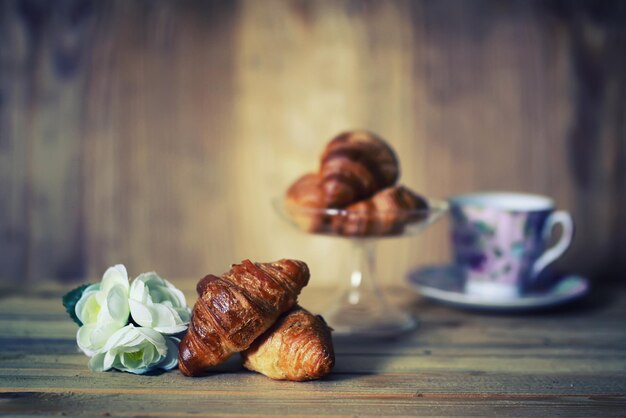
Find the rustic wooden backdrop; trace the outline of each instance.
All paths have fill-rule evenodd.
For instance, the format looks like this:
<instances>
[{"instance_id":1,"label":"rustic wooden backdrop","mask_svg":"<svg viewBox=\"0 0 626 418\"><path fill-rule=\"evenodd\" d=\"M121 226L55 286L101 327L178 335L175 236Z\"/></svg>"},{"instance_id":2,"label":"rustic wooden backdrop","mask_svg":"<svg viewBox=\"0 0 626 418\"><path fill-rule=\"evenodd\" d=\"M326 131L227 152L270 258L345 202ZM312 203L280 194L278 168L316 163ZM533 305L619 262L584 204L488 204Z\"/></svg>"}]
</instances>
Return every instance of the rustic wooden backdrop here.
<instances>
[{"instance_id":1,"label":"rustic wooden backdrop","mask_svg":"<svg viewBox=\"0 0 626 418\"><path fill-rule=\"evenodd\" d=\"M360 126L380 133L395 147L402 161L402 182L428 196L439 197L475 190L504 189L548 194L574 215L579 229L574 247L561 262L561 267L600 279L622 274L626 257L626 23L624 1L427 1L305 0L175 1L0 0L0 278L10 281L36 280L46 277L68 280L99 276L109 264L124 262L132 273L153 269L169 277L193 277L224 271L230 263L247 257L259 260L296 256L310 262L316 283L332 283L349 267L348 244L339 240L306 236L289 229L272 210L269 201L300 174L315 167L323 144L339 131ZM383 242L379 248L379 271L384 280L399 284L408 269L448 260L447 225L444 221L420 236Z\"/></svg>"}]
</instances>

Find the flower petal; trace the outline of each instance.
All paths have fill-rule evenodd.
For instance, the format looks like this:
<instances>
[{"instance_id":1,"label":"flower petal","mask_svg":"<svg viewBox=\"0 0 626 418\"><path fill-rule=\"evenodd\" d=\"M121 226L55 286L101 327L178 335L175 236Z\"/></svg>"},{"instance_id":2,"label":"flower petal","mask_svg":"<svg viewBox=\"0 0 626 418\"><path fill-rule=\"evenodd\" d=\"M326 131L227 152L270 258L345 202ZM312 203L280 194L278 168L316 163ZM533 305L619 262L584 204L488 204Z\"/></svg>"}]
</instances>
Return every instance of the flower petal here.
<instances>
[{"instance_id":1,"label":"flower petal","mask_svg":"<svg viewBox=\"0 0 626 418\"><path fill-rule=\"evenodd\" d=\"M122 286L117 285L111 288L106 301L108 314L112 320L121 324L127 324L130 312L127 294Z\"/></svg>"},{"instance_id":2,"label":"flower petal","mask_svg":"<svg viewBox=\"0 0 626 418\"><path fill-rule=\"evenodd\" d=\"M106 293L112 288L117 285L121 285L124 290L128 291L129 287L128 275L126 269L124 265L119 264L108 268L104 274L102 280L102 285L101 289Z\"/></svg>"},{"instance_id":3,"label":"flower petal","mask_svg":"<svg viewBox=\"0 0 626 418\"><path fill-rule=\"evenodd\" d=\"M153 304L153 310L157 316L157 322L159 326L163 326L167 327L176 325L177 319L180 323L180 319L178 315L173 309L161 304Z\"/></svg>"},{"instance_id":4,"label":"flower petal","mask_svg":"<svg viewBox=\"0 0 626 418\"><path fill-rule=\"evenodd\" d=\"M144 347L143 351L143 355L142 359L143 363L147 365L150 364L154 364L159 363L163 356L160 356L158 352L153 345L149 344L148 344Z\"/></svg>"},{"instance_id":5,"label":"flower petal","mask_svg":"<svg viewBox=\"0 0 626 418\"><path fill-rule=\"evenodd\" d=\"M164 279L161 278L157 273L153 271L154 272L148 272L140 274L136 279L137 281L137 279L145 283L150 286L155 285L159 285L164 284Z\"/></svg>"},{"instance_id":6,"label":"flower petal","mask_svg":"<svg viewBox=\"0 0 626 418\"><path fill-rule=\"evenodd\" d=\"M92 324L97 322L98 316L101 310L101 307L97 300L96 294L99 290L93 289L91 290L86 290L81 297L77 303L75 307L75 311L76 315L80 321L84 324Z\"/></svg>"},{"instance_id":7,"label":"flower petal","mask_svg":"<svg viewBox=\"0 0 626 418\"><path fill-rule=\"evenodd\" d=\"M146 300L148 293L146 287L144 283L141 279L141 275L131 282L129 294L129 298L146 304Z\"/></svg>"},{"instance_id":8,"label":"flower petal","mask_svg":"<svg viewBox=\"0 0 626 418\"><path fill-rule=\"evenodd\" d=\"M138 324L144 327L152 327L153 323L153 316L151 310L145 305L139 301L133 299L129 299L130 312L133 320Z\"/></svg>"},{"instance_id":9,"label":"flower petal","mask_svg":"<svg viewBox=\"0 0 626 418\"><path fill-rule=\"evenodd\" d=\"M181 340L171 337L166 338L167 346L167 354L163 360L159 363L158 367L165 370L170 370L174 368L178 365L178 346Z\"/></svg>"},{"instance_id":10,"label":"flower petal","mask_svg":"<svg viewBox=\"0 0 626 418\"><path fill-rule=\"evenodd\" d=\"M188 328L187 325L181 325L183 324L169 327L155 327L154 329L157 331L161 332L162 334L173 335L183 332Z\"/></svg>"},{"instance_id":11,"label":"flower petal","mask_svg":"<svg viewBox=\"0 0 626 418\"><path fill-rule=\"evenodd\" d=\"M105 368L104 363L105 354L103 353L98 353L92 357L89 362L89 367L91 370L100 372L108 370L110 368Z\"/></svg>"},{"instance_id":12,"label":"flower petal","mask_svg":"<svg viewBox=\"0 0 626 418\"><path fill-rule=\"evenodd\" d=\"M180 317L177 311L170 307L163 305L154 305L154 310L158 312L157 326L152 327L157 331L166 334L175 334L187 330L187 323L184 323Z\"/></svg>"},{"instance_id":13,"label":"flower petal","mask_svg":"<svg viewBox=\"0 0 626 418\"><path fill-rule=\"evenodd\" d=\"M108 340L106 344L103 348L103 351L113 351L120 347L136 345L142 339L140 334L137 331L133 324L129 324L117 330Z\"/></svg>"},{"instance_id":14,"label":"flower petal","mask_svg":"<svg viewBox=\"0 0 626 418\"><path fill-rule=\"evenodd\" d=\"M96 284L93 284L87 287L83 292L80 299L79 299L74 308L75 313L79 320L84 324L85 324L87 320L84 316L83 312L85 309L85 305L90 297L93 297L100 289L100 283Z\"/></svg>"},{"instance_id":15,"label":"flower petal","mask_svg":"<svg viewBox=\"0 0 626 418\"><path fill-rule=\"evenodd\" d=\"M128 370L139 369L146 367L146 365L143 361L143 356L144 354L142 349L138 349L134 351L125 352L120 355L120 359L122 364L124 368Z\"/></svg>"},{"instance_id":16,"label":"flower petal","mask_svg":"<svg viewBox=\"0 0 626 418\"><path fill-rule=\"evenodd\" d=\"M90 343L90 347L96 350L100 350L102 348L107 344L109 339L120 329L120 325L116 323L112 323L98 323L94 325L91 331L89 338Z\"/></svg>"},{"instance_id":17,"label":"flower petal","mask_svg":"<svg viewBox=\"0 0 626 418\"><path fill-rule=\"evenodd\" d=\"M166 339L158 332L152 329L148 328L137 328L151 344L154 345L157 350L161 355L165 355L167 350L167 346Z\"/></svg>"},{"instance_id":18,"label":"flower petal","mask_svg":"<svg viewBox=\"0 0 626 418\"><path fill-rule=\"evenodd\" d=\"M97 351L93 348L90 340L90 336L94 329L95 325L88 324L80 327L77 333L76 337L78 346L81 351L90 357L95 355Z\"/></svg>"},{"instance_id":19,"label":"flower petal","mask_svg":"<svg viewBox=\"0 0 626 418\"><path fill-rule=\"evenodd\" d=\"M109 370L115 365L115 355L113 354L109 351L107 351L105 355L103 357L103 364L102 366L104 371Z\"/></svg>"},{"instance_id":20,"label":"flower petal","mask_svg":"<svg viewBox=\"0 0 626 418\"><path fill-rule=\"evenodd\" d=\"M168 289L171 293L176 299L177 303L173 304L174 306L179 307L186 307L187 303L184 295L183 292L178 289L172 284L168 281L164 279Z\"/></svg>"}]
</instances>

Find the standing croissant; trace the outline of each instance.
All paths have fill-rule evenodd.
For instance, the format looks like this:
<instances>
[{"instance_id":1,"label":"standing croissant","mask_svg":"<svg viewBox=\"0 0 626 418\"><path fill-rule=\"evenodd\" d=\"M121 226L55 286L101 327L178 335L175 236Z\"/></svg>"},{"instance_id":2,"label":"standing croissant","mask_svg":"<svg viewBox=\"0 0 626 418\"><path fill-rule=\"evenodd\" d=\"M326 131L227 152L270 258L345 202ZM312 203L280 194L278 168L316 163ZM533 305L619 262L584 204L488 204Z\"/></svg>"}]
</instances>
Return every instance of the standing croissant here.
<instances>
[{"instance_id":1,"label":"standing croissant","mask_svg":"<svg viewBox=\"0 0 626 418\"><path fill-rule=\"evenodd\" d=\"M347 207L344 216L338 216L333 219L333 228L336 233L348 236L364 236L397 234L401 233L405 224L422 220L426 216L420 209L424 210L428 209L428 203L424 198L403 186L395 186L382 190L367 200L361 201Z\"/></svg>"},{"instance_id":2,"label":"standing croissant","mask_svg":"<svg viewBox=\"0 0 626 418\"><path fill-rule=\"evenodd\" d=\"M253 263L246 259L240 264L233 265L231 269L220 277L208 275L198 283L197 288L200 296L193 309L190 326L179 347L179 368L182 373L188 376L200 375L208 368L223 362L234 353L247 349L254 340L271 326L282 313L291 309L296 303L297 297L301 290L308 282L310 274L307 265L301 261L284 259L270 263Z\"/></svg>"},{"instance_id":3,"label":"standing croissant","mask_svg":"<svg viewBox=\"0 0 626 418\"><path fill-rule=\"evenodd\" d=\"M317 379L326 375L332 370L335 360L330 330L324 321L320 316L315 316L297 305L293 310L285 314L267 331L252 344L250 348L242 352L243 364L247 369L261 373L273 379L299 381Z\"/></svg>"},{"instance_id":4,"label":"standing croissant","mask_svg":"<svg viewBox=\"0 0 626 418\"><path fill-rule=\"evenodd\" d=\"M377 191L394 184L399 177L399 163L393 150L385 141L372 133L365 131L356 130L343 133L335 137L326 147L321 158L320 172L325 193L327 207L341 208L352 203L369 197Z\"/></svg>"}]
</instances>

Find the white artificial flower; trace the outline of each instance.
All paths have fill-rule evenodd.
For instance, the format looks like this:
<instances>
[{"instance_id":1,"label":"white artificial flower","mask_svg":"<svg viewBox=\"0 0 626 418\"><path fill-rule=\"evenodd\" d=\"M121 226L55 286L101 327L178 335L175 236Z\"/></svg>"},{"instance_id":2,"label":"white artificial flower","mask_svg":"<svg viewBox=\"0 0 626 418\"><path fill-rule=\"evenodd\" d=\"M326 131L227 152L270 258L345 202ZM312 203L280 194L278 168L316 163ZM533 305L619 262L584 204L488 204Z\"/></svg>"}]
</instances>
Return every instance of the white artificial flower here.
<instances>
[{"instance_id":1,"label":"white artificial flower","mask_svg":"<svg viewBox=\"0 0 626 418\"><path fill-rule=\"evenodd\" d=\"M77 333L77 343L80 349L88 356L93 356L103 347L111 335L127 324L130 311L128 302L129 286L127 271L123 265L116 265L106 270L101 282L87 287L75 307L76 315L83 325L79 329Z\"/></svg>"},{"instance_id":2,"label":"white artificial flower","mask_svg":"<svg viewBox=\"0 0 626 418\"><path fill-rule=\"evenodd\" d=\"M140 274L131 284L129 302L132 319L140 326L150 328L165 334L175 334L186 330L189 322L191 312L186 302L184 294L168 281L153 272Z\"/></svg>"},{"instance_id":3,"label":"white artificial flower","mask_svg":"<svg viewBox=\"0 0 626 418\"><path fill-rule=\"evenodd\" d=\"M136 374L142 374L158 368L169 371L178 365L178 346L179 340L172 337L166 337L151 328L136 327L132 324L128 324L111 335L102 349L90 359L89 366L93 371L106 371L112 368Z\"/></svg>"}]
</instances>

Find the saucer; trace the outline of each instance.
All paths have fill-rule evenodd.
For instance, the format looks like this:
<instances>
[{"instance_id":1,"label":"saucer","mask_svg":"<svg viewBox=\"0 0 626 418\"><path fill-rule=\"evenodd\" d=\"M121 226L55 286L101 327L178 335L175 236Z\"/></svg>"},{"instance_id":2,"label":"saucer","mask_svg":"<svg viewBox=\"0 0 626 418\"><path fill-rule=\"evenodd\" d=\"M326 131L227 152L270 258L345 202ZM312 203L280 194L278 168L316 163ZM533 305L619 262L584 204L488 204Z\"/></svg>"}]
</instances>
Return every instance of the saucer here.
<instances>
[{"instance_id":1,"label":"saucer","mask_svg":"<svg viewBox=\"0 0 626 418\"><path fill-rule=\"evenodd\" d=\"M430 299L461 308L498 311L527 311L543 309L567 303L586 295L590 288L588 279L577 275L562 275L550 288L530 292L518 297L506 299L494 299L479 295L471 295L464 292L463 278L459 269L452 265L443 265L423 268L413 272L409 275L408 280L412 287L424 296Z\"/></svg>"}]
</instances>

